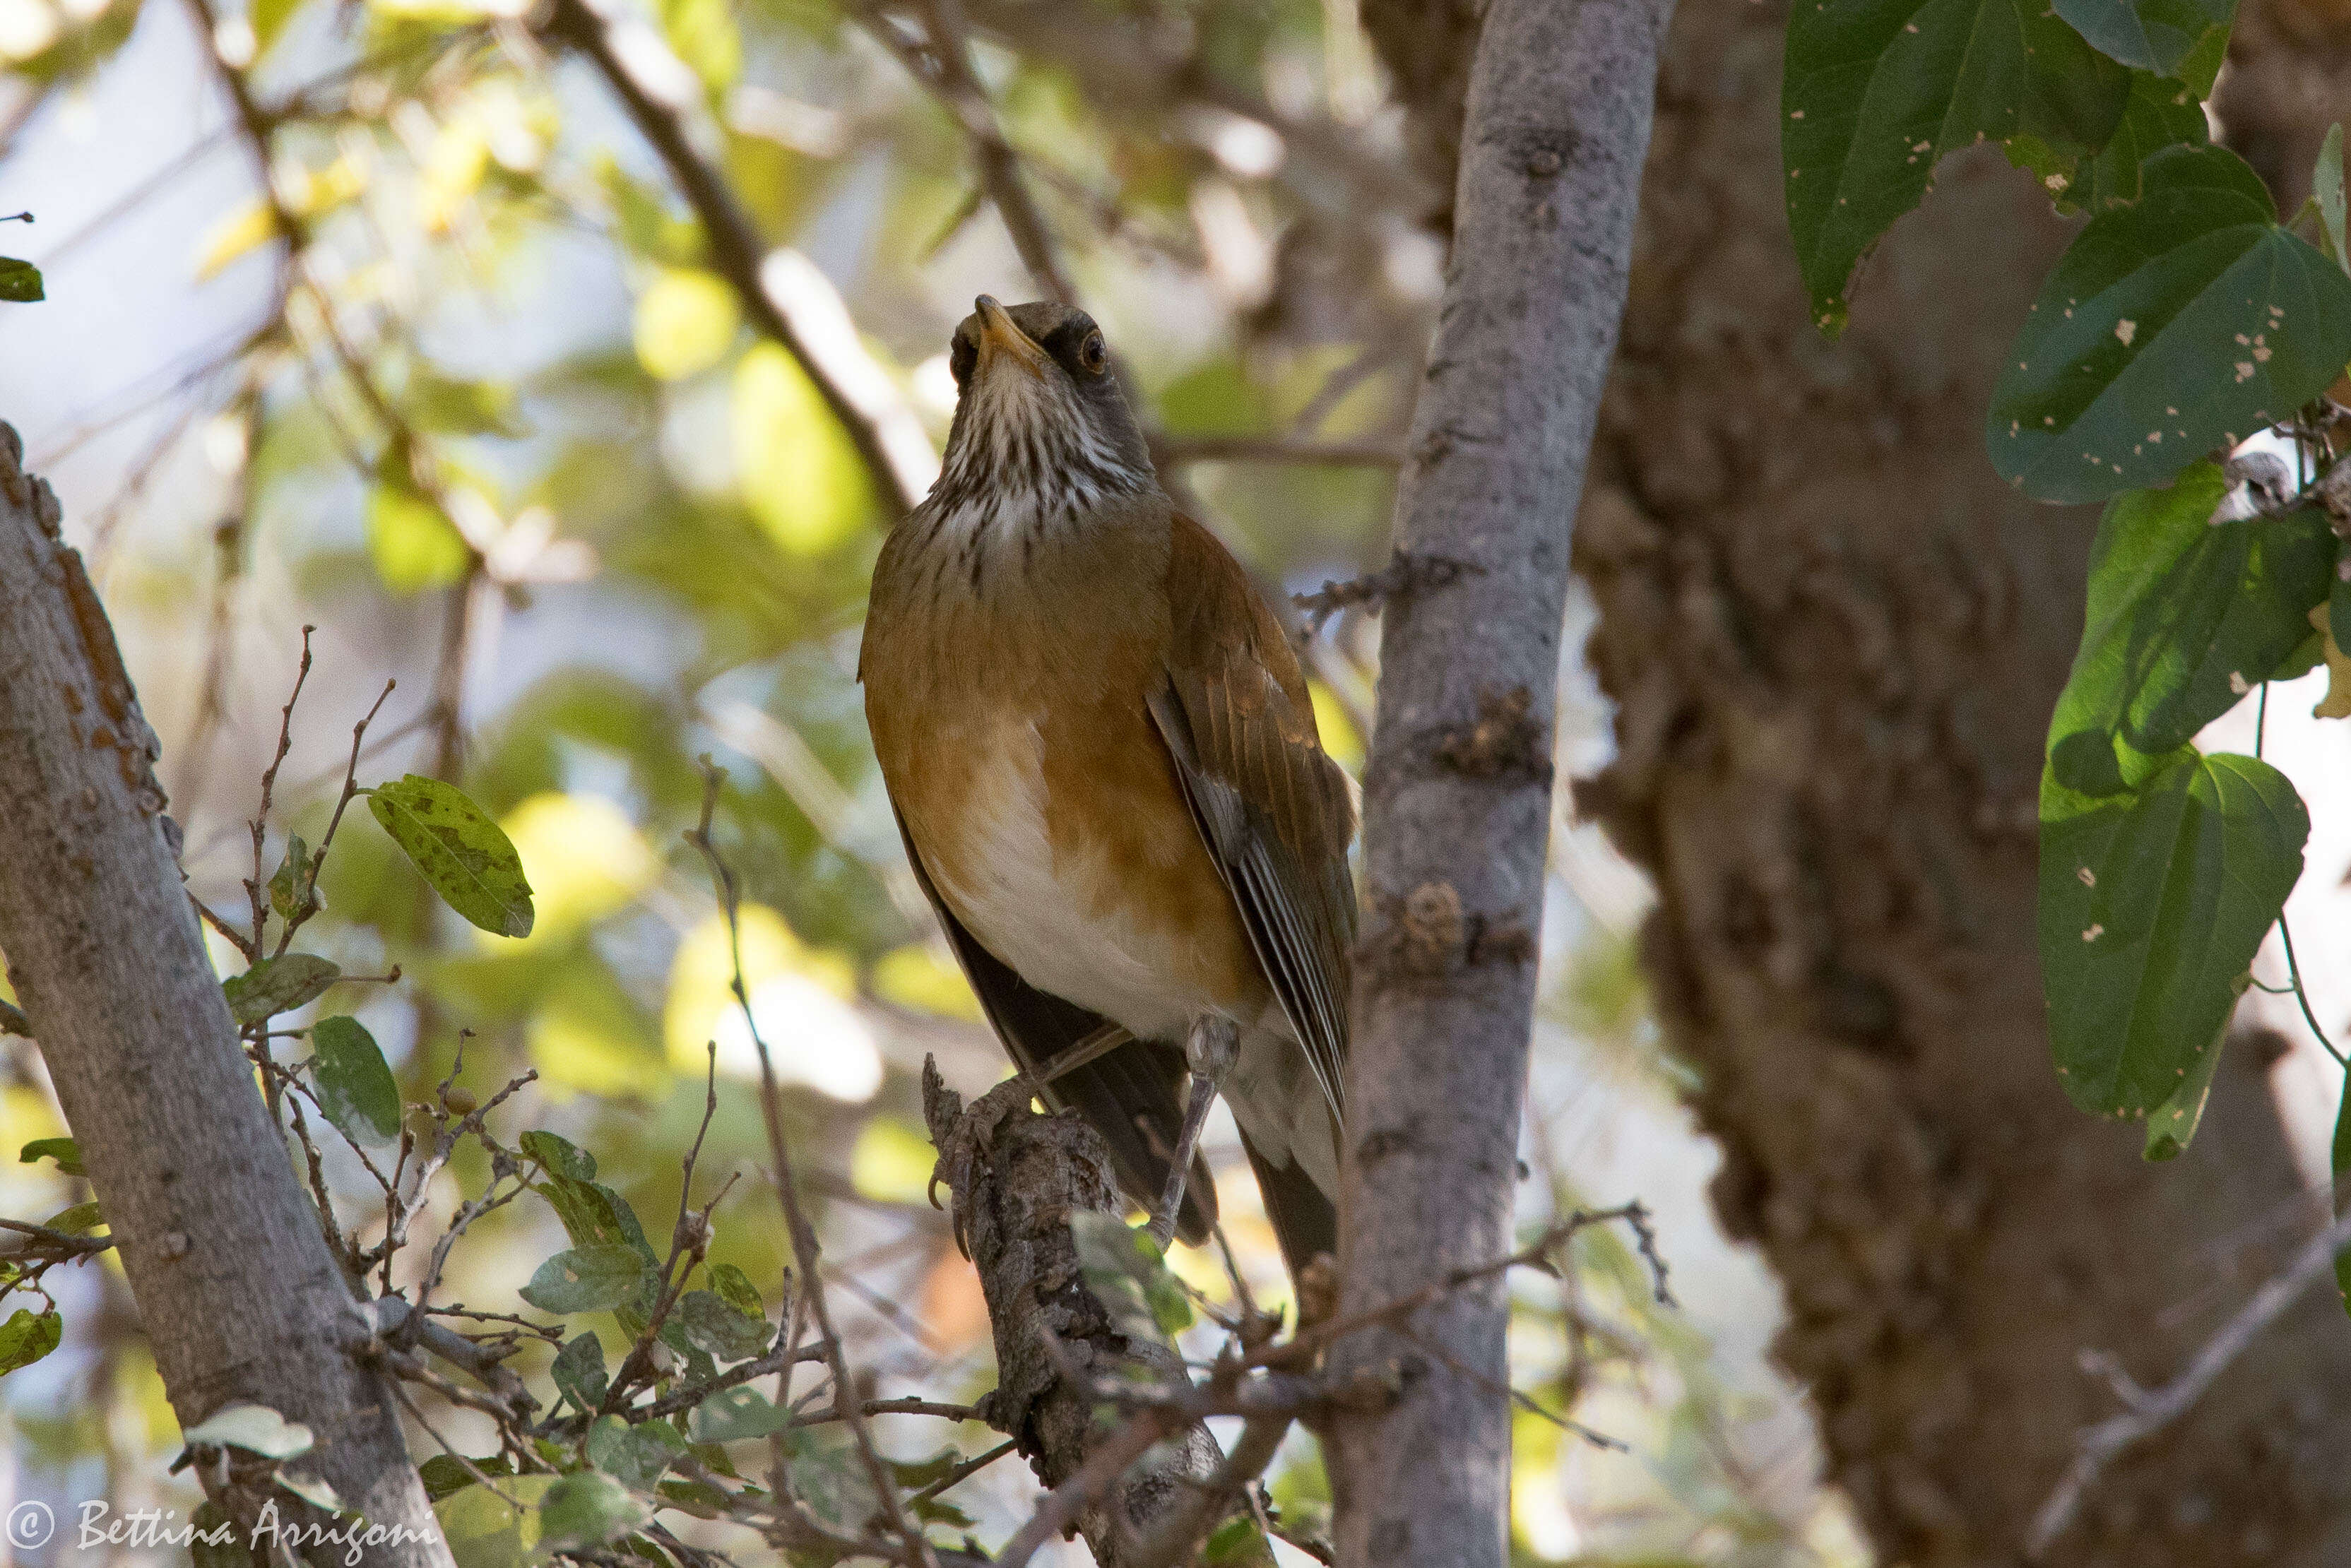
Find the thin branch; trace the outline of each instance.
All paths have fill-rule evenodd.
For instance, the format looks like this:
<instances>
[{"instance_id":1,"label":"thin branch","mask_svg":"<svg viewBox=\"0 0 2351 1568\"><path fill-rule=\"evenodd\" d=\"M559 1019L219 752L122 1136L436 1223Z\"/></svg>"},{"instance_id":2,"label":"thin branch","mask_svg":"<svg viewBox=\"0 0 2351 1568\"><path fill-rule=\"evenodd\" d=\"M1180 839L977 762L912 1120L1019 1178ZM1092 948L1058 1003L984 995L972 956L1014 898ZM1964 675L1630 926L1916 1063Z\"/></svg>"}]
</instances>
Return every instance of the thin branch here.
<instances>
[{"instance_id":1,"label":"thin branch","mask_svg":"<svg viewBox=\"0 0 2351 1568\"><path fill-rule=\"evenodd\" d=\"M2176 1380L2155 1391L2143 1390L2125 1377L2112 1379L2126 1409L2081 1431L2070 1468L2035 1518L2025 1542L2027 1560L2039 1562L2074 1522L2085 1498L2110 1461L2124 1449L2165 1428L2192 1407L2226 1369L2319 1278L2329 1271L2336 1255L2351 1244L2351 1214L2345 1214L2310 1239L2284 1271L2264 1283L2229 1322L2202 1346Z\"/></svg>"},{"instance_id":2,"label":"thin branch","mask_svg":"<svg viewBox=\"0 0 2351 1568\"><path fill-rule=\"evenodd\" d=\"M714 131L701 105L702 85L646 20L603 0L555 0L542 26L549 37L582 53L601 73L703 225L712 269L735 289L751 323L798 360L868 464L893 514L903 514L917 504L937 475L937 460L919 420L890 378L864 350L837 290L806 258L789 249L769 250L722 171Z\"/></svg>"},{"instance_id":3,"label":"thin branch","mask_svg":"<svg viewBox=\"0 0 2351 1568\"><path fill-rule=\"evenodd\" d=\"M1172 1568L1190 1562L1215 1526L1223 1519L1228 1500L1256 1480L1271 1462L1294 1418L1287 1415L1270 1415L1249 1420L1225 1461L1209 1479L1186 1490L1136 1547L1122 1557L1120 1568Z\"/></svg>"}]
</instances>

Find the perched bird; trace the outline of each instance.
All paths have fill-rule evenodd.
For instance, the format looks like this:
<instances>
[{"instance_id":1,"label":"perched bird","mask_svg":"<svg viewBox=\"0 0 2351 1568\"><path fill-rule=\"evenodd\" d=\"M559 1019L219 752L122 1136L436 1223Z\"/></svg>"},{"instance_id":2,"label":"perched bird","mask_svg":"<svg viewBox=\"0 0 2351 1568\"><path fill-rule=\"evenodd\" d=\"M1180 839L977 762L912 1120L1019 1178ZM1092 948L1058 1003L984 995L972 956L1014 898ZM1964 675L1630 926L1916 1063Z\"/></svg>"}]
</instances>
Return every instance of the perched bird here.
<instances>
[{"instance_id":1,"label":"perched bird","mask_svg":"<svg viewBox=\"0 0 2351 1568\"><path fill-rule=\"evenodd\" d=\"M1228 552L1164 493L1094 322L1058 303L1003 307L984 294L954 335L950 361L959 396L939 482L887 538L875 570L860 666L872 736L914 867L979 999L1017 1064L1055 1108L1075 1108L1105 1136L1123 1187L1152 1214L1158 1237L1204 1240L1216 1212L1214 1188L1192 1151L1217 1089L1231 1106L1290 1270L1336 1248L1338 1143L1355 899L1346 857L1354 814L1344 776L1322 749L1305 681L1280 622Z\"/></svg>"}]
</instances>

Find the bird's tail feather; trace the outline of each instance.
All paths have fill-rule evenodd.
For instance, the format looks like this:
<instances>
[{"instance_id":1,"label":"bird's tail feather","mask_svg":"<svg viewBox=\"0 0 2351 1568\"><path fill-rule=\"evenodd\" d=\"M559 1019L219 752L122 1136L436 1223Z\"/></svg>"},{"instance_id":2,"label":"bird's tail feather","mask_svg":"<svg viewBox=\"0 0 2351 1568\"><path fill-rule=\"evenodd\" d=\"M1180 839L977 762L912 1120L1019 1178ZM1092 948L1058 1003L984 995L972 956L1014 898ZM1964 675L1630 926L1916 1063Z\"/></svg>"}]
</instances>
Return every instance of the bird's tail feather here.
<instances>
[{"instance_id":1,"label":"bird's tail feather","mask_svg":"<svg viewBox=\"0 0 2351 1568\"><path fill-rule=\"evenodd\" d=\"M1258 1182L1266 1212L1278 1239L1289 1272L1294 1281L1317 1254L1338 1252L1338 1226L1335 1204L1301 1165L1294 1163L1278 1165L1263 1155L1244 1132L1243 1144Z\"/></svg>"}]
</instances>

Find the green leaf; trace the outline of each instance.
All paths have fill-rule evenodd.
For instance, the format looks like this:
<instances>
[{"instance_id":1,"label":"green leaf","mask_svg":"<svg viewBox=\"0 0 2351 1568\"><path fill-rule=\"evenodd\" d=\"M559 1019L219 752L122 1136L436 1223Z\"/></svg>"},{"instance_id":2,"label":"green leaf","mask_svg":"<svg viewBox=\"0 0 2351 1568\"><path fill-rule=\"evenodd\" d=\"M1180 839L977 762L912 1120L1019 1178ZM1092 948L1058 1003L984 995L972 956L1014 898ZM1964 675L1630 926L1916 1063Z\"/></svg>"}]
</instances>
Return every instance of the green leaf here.
<instances>
[{"instance_id":1,"label":"green leaf","mask_svg":"<svg viewBox=\"0 0 2351 1568\"><path fill-rule=\"evenodd\" d=\"M550 1375L559 1393L569 1398L582 1414L592 1414L601 1404L608 1391L609 1382L603 1349L598 1336L592 1331L581 1333L564 1344L552 1364Z\"/></svg>"},{"instance_id":2,"label":"green leaf","mask_svg":"<svg viewBox=\"0 0 2351 1568\"><path fill-rule=\"evenodd\" d=\"M403 1112L396 1081L371 1033L354 1019L340 1015L320 1020L310 1031L315 1053L311 1066L322 1109L329 1121L356 1143L380 1147L398 1141Z\"/></svg>"},{"instance_id":3,"label":"green leaf","mask_svg":"<svg viewBox=\"0 0 2351 1568\"><path fill-rule=\"evenodd\" d=\"M622 1243L597 1243L566 1249L545 1261L519 1293L526 1301L543 1311L559 1314L611 1310L634 1301L647 1283L649 1270L644 1260L632 1248Z\"/></svg>"},{"instance_id":4,"label":"green leaf","mask_svg":"<svg viewBox=\"0 0 2351 1568\"><path fill-rule=\"evenodd\" d=\"M2323 247L2347 273L2351 273L2351 248L2346 248L2346 179L2343 125L2338 122L2330 126L2314 169L2314 198L2319 209Z\"/></svg>"},{"instance_id":5,"label":"green leaf","mask_svg":"<svg viewBox=\"0 0 2351 1568\"><path fill-rule=\"evenodd\" d=\"M714 1291L700 1290L686 1291L678 1301L674 1313L687 1340L722 1363L746 1360L762 1354L772 1341L775 1331L764 1317L748 1317Z\"/></svg>"},{"instance_id":6,"label":"green leaf","mask_svg":"<svg viewBox=\"0 0 2351 1568\"><path fill-rule=\"evenodd\" d=\"M2351 278L2277 225L2266 188L2243 161L2222 147L2179 147L2162 150L2145 164L2139 202L2095 215L2060 260L2017 338L1991 402L1987 432L1994 466L2035 497L2051 501L2090 501L2165 482L2216 445L2253 433L2325 390L2351 356Z\"/></svg>"},{"instance_id":7,"label":"green leaf","mask_svg":"<svg viewBox=\"0 0 2351 1568\"><path fill-rule=\"evenodd\" d=\"M35 1140L25 1145L20 1152L20 1163L34 1164L45 1157L55 1159L61 1173L71 1176L85 1175L77 1140L70 1137L57 1137Z\"/></svg>"},{"instance_id":8,"label":"green leaf","mask_svg":"<svg viewBox=\"0 0 2351 1568\"><path fill-rule=\"evenodd\" d=\"M2351 650L2351 549L2346 549L2338 560L2329 587L2328 606L2328 633L2339 650Z\"/></svg>"},{"instance_id":9,"label":"green leaf","mask_svg":"<svg viewBox=\"0 0 2351 1568\"><path fill-rule=\"evenodd\" d=\"M324 1479L281 1469L273 1476L277 1484L294 1496L329 1514L342 1512L343 1504L337 1490Z\"/></svg>"},{"instance_id":10,"label":"green leaf","mask_svg":"<svg viewBox=\"0 0 2351 1568\"><path fill-rule=\"evenodd\" d=\"M651 1521L651 1510L615 1480L594 1471L581 1471L562 1477L549 1490L540 1509L540 1540L543 1549L593 1548Z\"/></svg>"},{"instance_id":11,"label":"green leaf","mask_svg":"<svg viewBox=\"0 0 2351 1568\"><path fill-rule=\"evenodd\" d=\"M0 257L0 302L37 302L45 298L43 277L37 267L28 262L16 258Z\"/></svg>"},{"instance_id":12,"label":"green leaf","mask_svg":"<svg viewBox=\"0 0 2351 1568\"><path fill-rule=\"evenodd\" d=\"M723 1262L711 1266L708 1275L712 1287L722 1300L742 1315L765 1322L764 1302L758 1289L741 1269L731 1263Z\"/></svg>"},{"instance_id":13,"label":"green leaf","mask_svg":"<svg viewBox=\"0 0 2351 1568\"><path fill-rule=\"evenodd\" d=\"M1194 1318L1189 1300L1165 1264L1161 1251L1144 1228L1130 1228L1118 1217L1096 1211L1081 1211L1069 1218L1071 1235L1087 1286L1110 1313L1114 1326L1128 1338L1157 1343L1189 1327Z\"/></svg>"},{"instance_id":14,"label":"green leaf","mask_svg":"<svg viewBox=\"0 0 2351 1568\"><path fill-rule=\"evenodd\" d=\"M21 1307L4 1323L0 1323L0 1375L39 1361L57 1349L61 1340L62 1321L54 1309L37 1314Z\"/></svg>"},{"instance_id":15,"label":"green leaf","mask_svg":"<svg viewBox=\"0 0 2351 1568\"><path fill-rule=\"evenodd\" d=\"M2134 70L2123 117L2103 148L2085 157L2022 136L2011 139L2007 148L2012 161L2033 169L2050 191L2059 211L2096 213L2139 200L2142 193L2142 164L2158 152L2172 145L2205 146L2210 141L2210 123L2196 91L2181 80Z\"/></svg>"},{"instance_id":16,"label":"green leaf","mask_svg":"<svg viewBox=\"0 0 2351 1568\"><path fill-rule=\"evenodd\" d=\"M879 1497L852 1438L836 1426L796 1428L787 1434L786 1446L794 1492L821 1518L840 1530L860 1534L880 1508Z\"/></svg>"},{"instance_id":17,"label":"green leaf","mask_svg":"<svg viewBox=\"0 0 2351 1568\"><path fill-rule=\"evenodd\" d=\"M264 958L241 974L224 981L223 988L235 1019L240 1026L261 1023L278 1014L297 1009L321 996L341 976L339 967L323 957L305 953L288 953L275 958Z\"/></svg>"},{"instance_id":18,"label":"green leaf","mask_svg":"<svg viewBox=\"0 0 2351 1568\"><path fill-rule=\"evenodd\" d=\"M444 1451L425 1459L417 1467L429 1501L435 1502L475 1483L472 1471L476 1470L491 1478L502 1477L513 1473L513 1464L508 1456L503 1454L460 1459L458 1456Z\"/></svg>"},{"instance_id":19,"label":"green leaf","mask_svg":"<svg viewBox=\"0 0 2351 1568\"><path fill-rule=\"evenodd\" d=\"M1940 157L1981 141L2029 136L2038 143L2085 154L2104 144L2123 114L2128 92L2128 74L2103 58L2037 0L1816 0L1794 7L1787 31L1782 128L1787 214L1816 321L1825 332L1839 329L1844 318L1844 293L1855 267L1893 220L1919 204Z\"/></svg>"},{"instance_id":20,"label":"green leaf","mask_svg":"<svg viewBox=\"0 0 2351 1568\"><path fill-rule=\"evenodd\" d=\"M593 1182L598 1168L593 1155L579 1148L559 1134L540 1130L523 1133L518 1141L524 1155L538 1162L551 1176L580 1182ZM575 1235L574 1240L587 1239Z\"/></svg>"},{"instance_id":21,"label":"green leaf","mask_svg":"<svg viewBox=\"0 0 2351 1568\"><path fill-rule=\"evenodd\" d=\"M2134 492L2116 498L2105 510L2094 543L2085 634L2050 727L2049 760L2055 777L2066 788L2093 797L2116 794L2154 772L2162 760L2282 667L2310 637L2309 611L2325 599L2336 545L2324 514L2315 508L2218 527L2208 522L2228 485L2219 465L2199 461L2168 490Z\"/></svg>"},{"instance_id":22,"label":"green leaf","mask_svg":"<svg viewBox=\"0 0 2351 1568\"><path fill-rule=\"evenodd\" d=\"M470 435L493 435L514 439L528 434L529 428L518 414L516 389L507 383L449 378L427 368L412 372L402 398L422 428Z\"/></svg>"},{"instance_id":23,"label":"green leaf","mask_svg":"<svg viewBox=\"0 0 2351 1568\"><path fill-rule=\"evenodd\" d=\"M708 1443L722 1443L762 1437L789 1427L789 1413L778 1410L767 1397L747 1386L740 1385L712 1394L695 1411L695 1433L697 1440Z\"/></svg>"},{"instance_id":24,"label":"green leaf","mask_svg":"<svg viewBox=\"0 0 2351 1568\"><path fill-rule=\"evenodd\" d=\"M632 1425L614 1415L598 1418L590 1427L585 1439L585 1453L591 1466L633 1490L650 1490L674 1460L685 1451L685 1439L664 1420L651 1420Z\"/></svg>"},{"instance_id":25,"label":"green leaf","mask_svg":"<svg viewBox=\"0 0 2351 1568\"><path fill-rule=\"evenodd\" d=\"M290 923L298 917L315 914L324 907L324 901L314 887L317 872L306 841L298 834L289 834L284 858L267 883L271 904L281 919Z\"/></svg>"},{"instance_id":26,"label":"green leaf","mask_svg":"<svg viewBox=\"0 0 2351 1568\"><path fill-rule=\"evenodd\" d=\"M371 556L386 588L399 595L453 586L465 576L472 553L462 533L436 503L409 484L387 476L370 488L365 528Z\"/></svg>"},{"instance_id":27,"label":"green leaf","mask_svg":"<svg viewBox=\"0 0 2351 1568\"><path fill-rule=\"evenodd\" d=\"M549 1475L523 1475L500 1478L495 1490L476 1483L461 1488L434 1503L434 1511L458 1568L528 1568L549 1554L541 1549L542 1517L538 1504L551 1492L559 1479ZM507 1499L523 1505L517 1509Z\"/></svg>"},{"instance_id":28,"label":"green leaf","mask_svg":"<svg viewBox=\"0 0 2351 1568\"><path fill-rule=\"evenodd\" d=\"M2084 1110L2136 1116L2161 1108L2178 1093L2226 1023L2258 947L2301 871L2309 818L2291 785L2275 769L2252 758L2189 755L2172 763L2129 795L2101 800L2068 789L2049 773L2043 782L2039 915L2040 946L2053 1054L2068 1096Z\"/></svg>"},{"instance_id":29,"label":"green leaf","mask_svg":"<svg viewBox=\"0 0 2351 1568\"><path fill-rule=\"evenodd\" d=\"M252 1402L235 1402L225 1406L182 1434L187 1447L236 1448L273 1459L289 1459L308 1452L315 1445L315 1435L306 1424L289 1421L274 1409Z\"/></svg>"},{"instance_id":30,"label":"green leaf","mask_svg":"<svg viewBox=\"0 0 2351 1568\"><path fill-rule=\"evenodd\" d=\"M265 57L299 5L302 0L254 0L249 16L255 37L255 57L256 61Z\"/></svg>"},{"instance_id":31,"label":"green leaf","mask_svg":"<svg viewBox=\"0 0 2351 1568\"><path fill-rule=\"evenodd\" d=\"M2234 0L2054 0L2054 11L2102 54L2126 66L2165 76L2179 75L2192 60L2210 59L2210 69L2216 69L2234 10ZM2211 78L2205 74L2201 89L2209 91Z\"/></svg>"},{"instance_id":32,"label":"green leaf","mask_svg":"<svg viewBox=\"0 0 2351 1568\"><path fill-rule=\"evenodd\" d=\"M46 1228L73 1235L86 1234L100 1224L105 1223L100 1204L94 1199L70 1206L42 1222Z\"/></svg>"},{"instance_id":33,"label":"green leaf","mask_svg":"<svg viewBox=\"0 0 2351 1568\"><path fill-rule=\"evenodd\" d=\"M477 928L517 939L529 934L534 917L530 888L514 846L502 829L463 792L439 780L412 774L368 791L371 812L444 900Z\"/></svg>"},{"instance_id":34,"label":"green leaf","mask_svg":"<svg viewBox=\"0 0 2351 1568\"><path fill-rule=\"evenodd\" d=\"M2171 1097L2148 1114L2143 1157L2149 1162L2168 1162L2185 1151L2197 1130L2225 1043L2228 1030L2226 1021L2207 1049L2199 1055Z\"/></svg>"}]
</instances>

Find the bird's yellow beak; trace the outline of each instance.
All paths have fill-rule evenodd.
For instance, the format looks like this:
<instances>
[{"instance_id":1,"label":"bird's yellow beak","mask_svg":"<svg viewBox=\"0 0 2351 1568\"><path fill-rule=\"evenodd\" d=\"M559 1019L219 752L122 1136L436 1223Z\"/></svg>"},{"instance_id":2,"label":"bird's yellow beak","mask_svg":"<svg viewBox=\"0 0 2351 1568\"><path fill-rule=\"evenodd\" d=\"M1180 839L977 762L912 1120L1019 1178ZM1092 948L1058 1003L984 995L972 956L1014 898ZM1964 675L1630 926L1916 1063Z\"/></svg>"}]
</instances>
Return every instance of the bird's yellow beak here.
<instances>
[{"instance_id":1,"label":"bird's yellow beak","mask_svg":"<svg viewBox=\"0 0 2351 1568\"><path fill-rule=\"evenodd\" d=\"M979 342L981 370L999 356L1008 359L1031 375L1040 380L1044 379L1046 357L1041 348L1020 329L1008 313L992 295L978 295L974 304L982 326Z\"/></svg>"}]
</instances>

